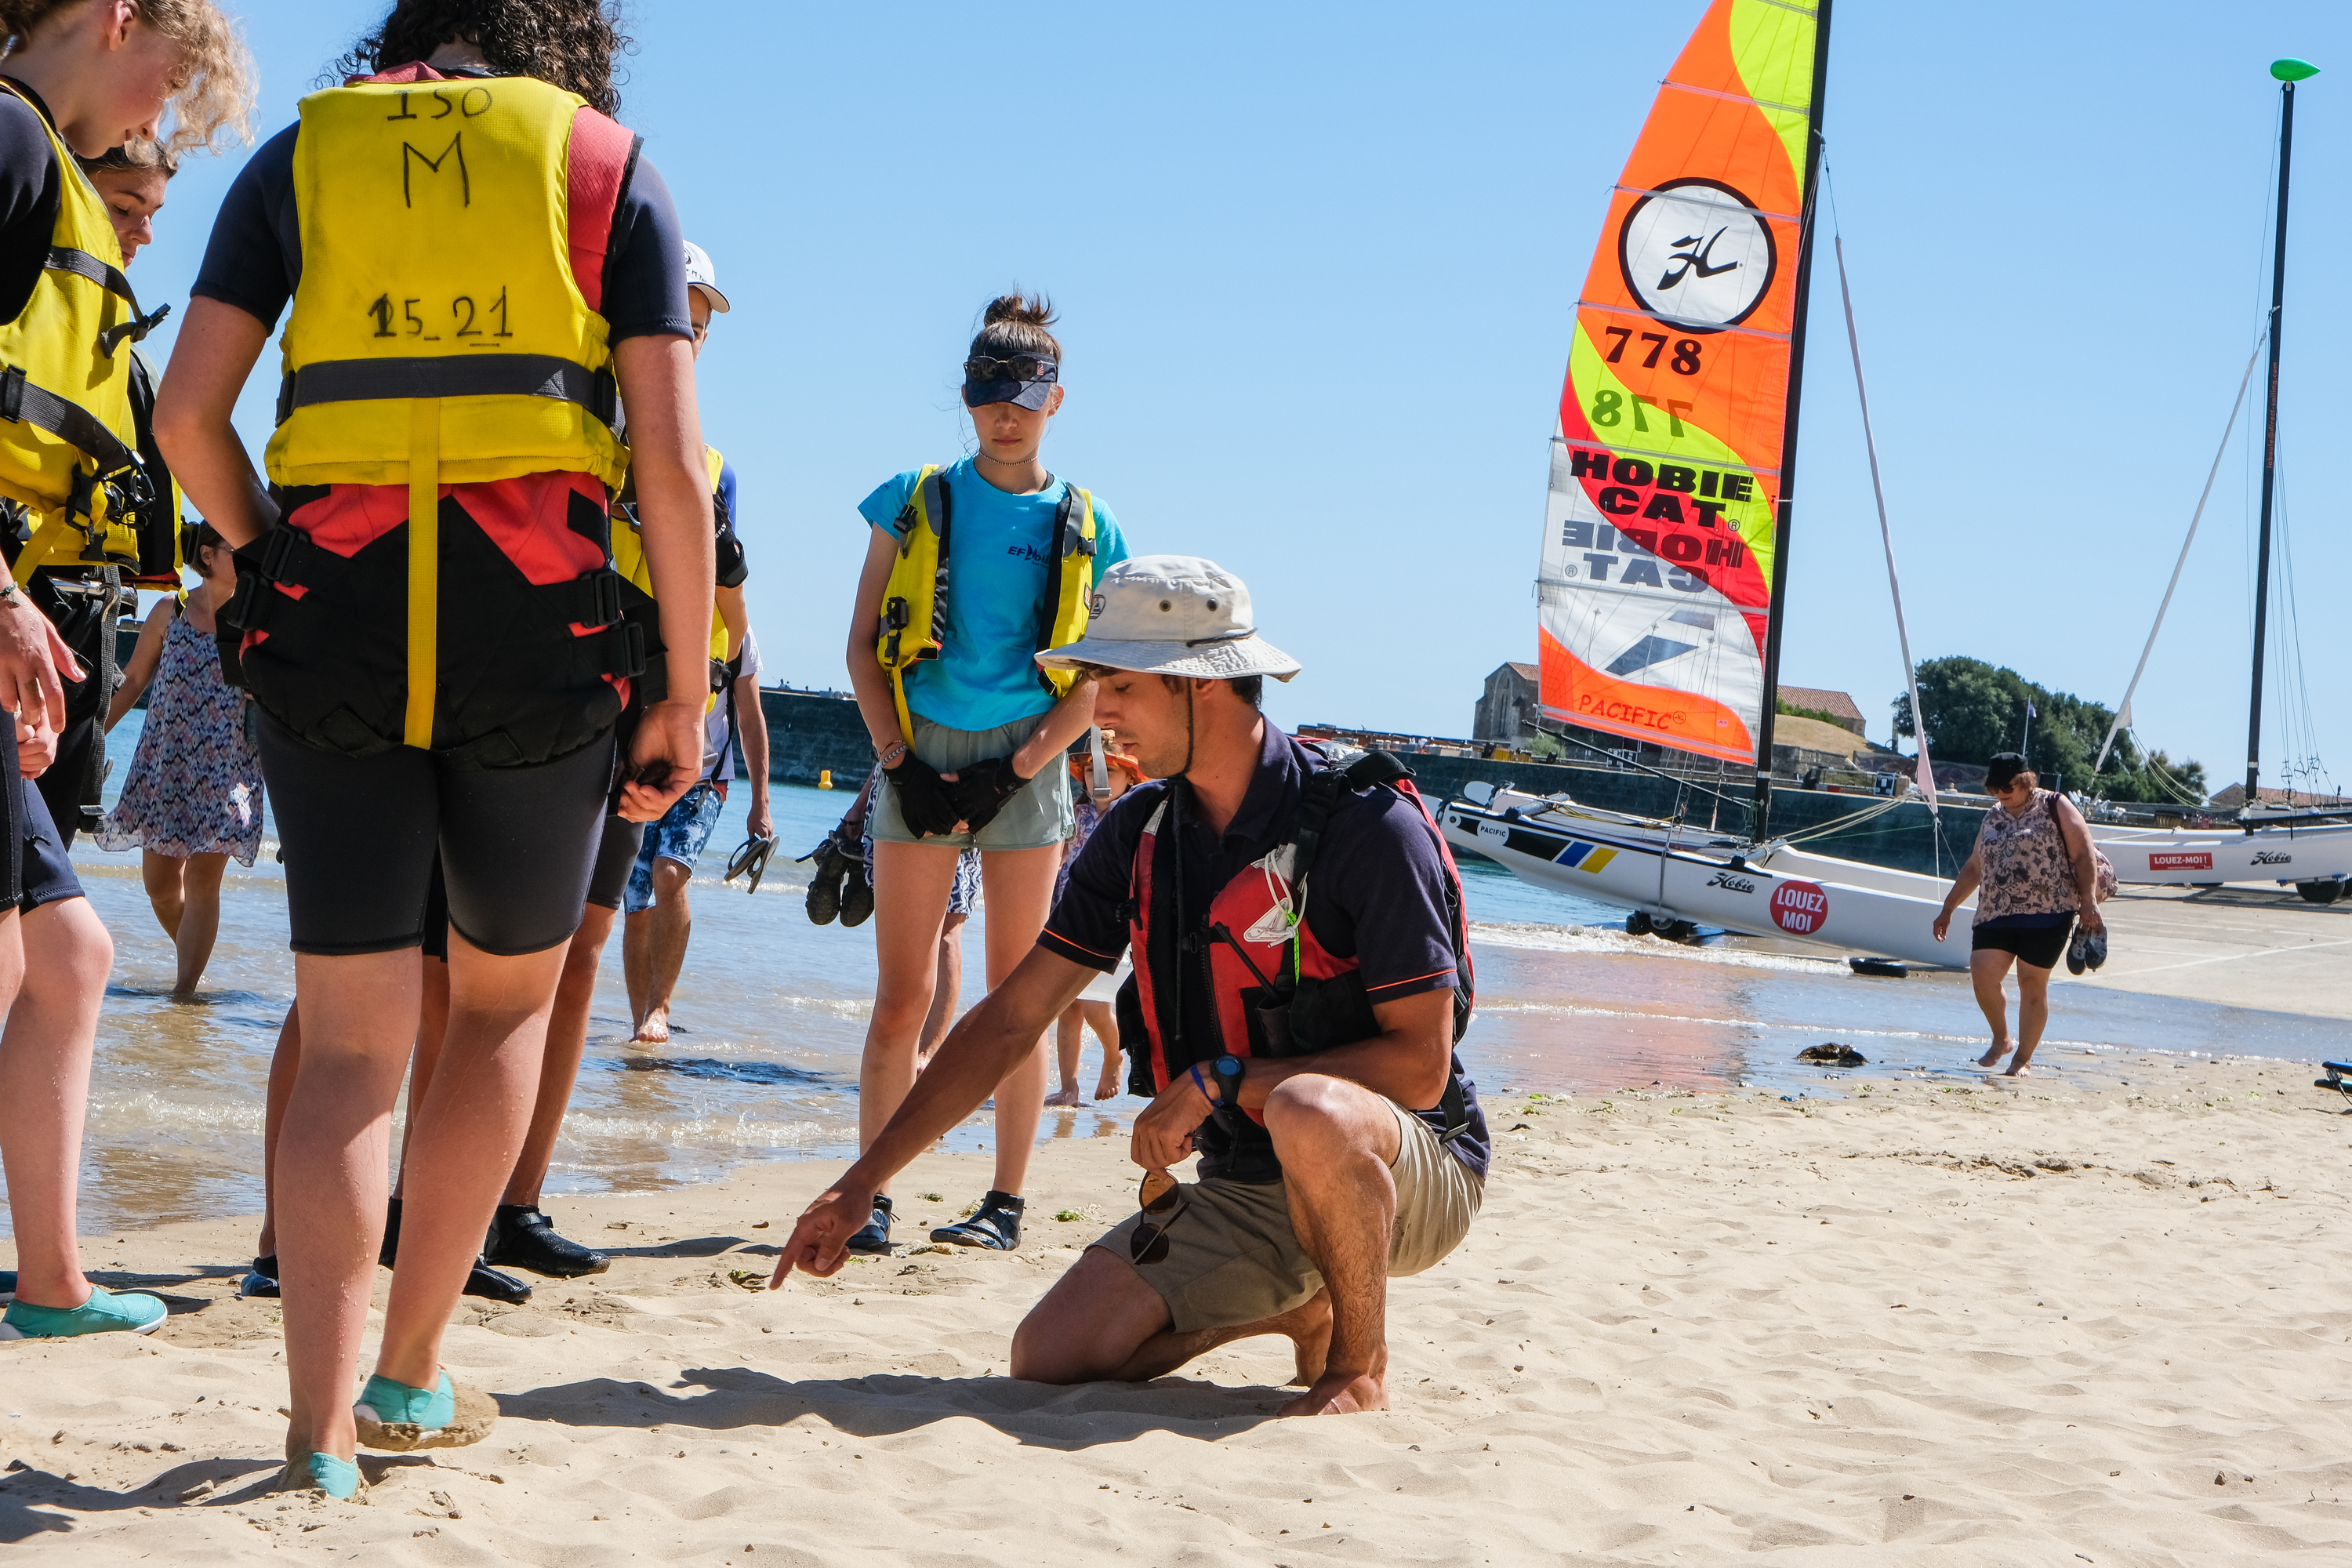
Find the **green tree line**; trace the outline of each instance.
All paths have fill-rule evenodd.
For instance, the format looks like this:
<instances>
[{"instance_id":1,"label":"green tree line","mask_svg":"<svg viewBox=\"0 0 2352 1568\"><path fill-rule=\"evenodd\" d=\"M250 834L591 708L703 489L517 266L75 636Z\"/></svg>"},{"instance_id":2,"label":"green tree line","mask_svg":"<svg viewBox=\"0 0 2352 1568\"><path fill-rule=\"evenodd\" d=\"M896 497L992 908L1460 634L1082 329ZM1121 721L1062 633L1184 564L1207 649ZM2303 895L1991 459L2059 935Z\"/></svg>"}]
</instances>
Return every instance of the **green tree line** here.
<instances>
[{"instance_id":1,"label":"green tree line","mask_svg":"<svg viewBox=\"0 0 2352 1568\"><path fill-rule=\"evenodd\" d=\"M2112 709L2029 682L2014 671L1971 658L1955 656L1924 661L1916 673L1931 753L1937 760L1982 764L1996 752L2021 750L2045 785L2059 775L2067 788L2118 802L2201 804L2209 793L2203 768L2196 760L2172 761L2161 751L2142 752L2127 731L2119 734L2103 770L2094 781L2091 767L2114 716ZM1895 732L1903 737L1918 734L1907 691L1894 700ZM2037 710L2027 726L2028 701Z\"/></svg>"}]
</instances>

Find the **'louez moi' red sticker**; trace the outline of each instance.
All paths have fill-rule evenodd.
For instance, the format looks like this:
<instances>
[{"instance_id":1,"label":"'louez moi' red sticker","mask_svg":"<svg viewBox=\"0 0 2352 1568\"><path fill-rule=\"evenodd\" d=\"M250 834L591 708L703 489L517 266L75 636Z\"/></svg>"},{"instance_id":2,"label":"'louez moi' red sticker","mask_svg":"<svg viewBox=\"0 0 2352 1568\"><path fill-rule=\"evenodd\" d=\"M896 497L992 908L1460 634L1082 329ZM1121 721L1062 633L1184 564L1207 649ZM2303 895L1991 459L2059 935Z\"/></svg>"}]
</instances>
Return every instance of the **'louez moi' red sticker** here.
<instances>
[{"instance_id":1,"label":"'louez moi' red sticker","mask_svg":"<svg viewBox=\"0 0 2352 1568\"><path fill-rule=\"evenodd\" d=\"M1780 884L1772 896L1771 906L1776 923L1783 930L1796 935L1810 935L1821 927L1826 919L1828 901L1824 889L1813 882L1790 880Z\"/></svg>"}]
</instances>

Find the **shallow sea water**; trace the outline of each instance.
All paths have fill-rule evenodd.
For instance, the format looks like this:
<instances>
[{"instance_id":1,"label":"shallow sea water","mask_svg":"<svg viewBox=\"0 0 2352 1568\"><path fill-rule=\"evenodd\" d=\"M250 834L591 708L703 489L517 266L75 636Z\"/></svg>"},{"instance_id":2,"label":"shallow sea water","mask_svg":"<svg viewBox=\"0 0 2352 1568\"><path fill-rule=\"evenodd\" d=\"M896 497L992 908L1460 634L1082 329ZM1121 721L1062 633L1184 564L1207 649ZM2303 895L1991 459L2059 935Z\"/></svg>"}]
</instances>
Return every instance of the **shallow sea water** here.
<instances>
[{"instance_id":1,"label":"shallow sea water","mask_svg":"<svg viewBox=\"0 0 2352 1568\"><path fill-rule=\"evenodd\" d=\"M1461 1053L1485 1089L1569 1093L1622 1089L1755 1087L1796 1096L1828 1077L1917 1077L1977 1083L1982 1025L1963 975L1922 973L1902 981L1860 979L1816 950L1717 935L1695 949L1623 934L1622 910L1526 886L1490 863L1465 863L1480 1005ZM748 791L735 791L692 886L694 927L672 1042L656 1050L632 1045L616 933L606 952L587 1056L548 1193L658 1188L713 1179L743 1162L848 1155L856 1139L856 1075L875 974L870 931L812 926L802 910L807 869L784 858L814 847L848 803L846 792L781 787L774 801L782 846L756 897L723 884L724 863L740 839ZM117 961L99 1037L83 1185L84 1232L259 1210L263 1084L293 981L274 837L252 869L229 866L220 941L201 1002L170 1003L173 954L144 899L135 854L105 855L79 842L74 857L92 904L116 937ZM2039 1065L2073 1083L2116 1079L2150 1053L2312 1058L2352 1048L2352 1030L2324 1020L2059 986ZM1041 1138L1121 1137L1140 1101L1125 1097L1099 1107L1047 1111ZM1834 1074L1793 1061L1798 1050L1830 1040L1856 1046L1871 1065ZM128 773L137 713L112 736L112 791ZM968 929L966 1005L981 991L981 931ZM984 1148L992 1133L984 1112L950 1137L951 1147ZM1101 1047L1089 1037L1079 1082L1094 1082Z\"/></svg>"}]
</instances>

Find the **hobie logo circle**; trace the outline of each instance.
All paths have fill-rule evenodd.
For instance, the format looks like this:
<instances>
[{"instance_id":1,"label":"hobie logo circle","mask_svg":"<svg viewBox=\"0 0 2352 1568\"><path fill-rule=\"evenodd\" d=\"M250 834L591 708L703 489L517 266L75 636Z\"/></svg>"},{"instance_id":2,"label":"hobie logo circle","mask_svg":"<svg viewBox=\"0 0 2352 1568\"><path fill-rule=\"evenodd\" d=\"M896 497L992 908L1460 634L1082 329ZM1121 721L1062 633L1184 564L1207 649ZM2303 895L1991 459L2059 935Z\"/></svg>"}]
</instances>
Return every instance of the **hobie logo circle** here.
<instances>
[{"instance_id":1,"label":"hobie logo circle","mask_svg":"<svg viewBox=\"0 0 2352 1568\"><path fill-rule=\"evenodd\" d=\"M1777 255L1769 227L1754 205L1736 189L1710 179L1687 178L1670 181L1634 202L1620 230L1621 270L1633 299L1644 309L1672 324L1703 333L1742 322L1762 300L1776 275Z\"/></svg>"},{"instance_id":2,"label":"hobie logo circle","mask_svg":"<svg viewBox=\"0 0 2352 1568\"><path fill-rule=\"evenodd\" d=\"M1776 923L1783 930L1795 935L1811 935L1825 922L1828 906L1825 891L1816 883L1791 880L1780 884L1773 894L1771 907Z\"/></svg>"}]
</instances>

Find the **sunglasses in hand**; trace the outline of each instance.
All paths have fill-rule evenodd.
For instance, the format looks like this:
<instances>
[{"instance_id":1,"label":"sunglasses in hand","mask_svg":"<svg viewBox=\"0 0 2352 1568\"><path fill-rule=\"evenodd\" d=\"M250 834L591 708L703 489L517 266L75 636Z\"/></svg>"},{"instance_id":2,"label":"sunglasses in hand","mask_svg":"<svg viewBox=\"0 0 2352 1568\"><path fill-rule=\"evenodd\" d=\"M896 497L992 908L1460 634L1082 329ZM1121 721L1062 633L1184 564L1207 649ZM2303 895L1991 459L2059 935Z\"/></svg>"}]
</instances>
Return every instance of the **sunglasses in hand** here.
<instances>
[{"instance_id":1,"label":"sunglasses in hand","mask_svg":"<svg viewBox=\"0 0 2352 1568\"><path fill-rule=\"evenodd\" d=\"M1147 1172L1140 1184L1139 1198L1141 1214L1150 1217L1137 1226L1130 1238L1130 1258L1137 1265L1150 1265L1164 1260L1169 1252L1168 1229L1183 1206L1182 1188L1174 1176L1165 1168Z\"/></svg>"}]
</instances>

